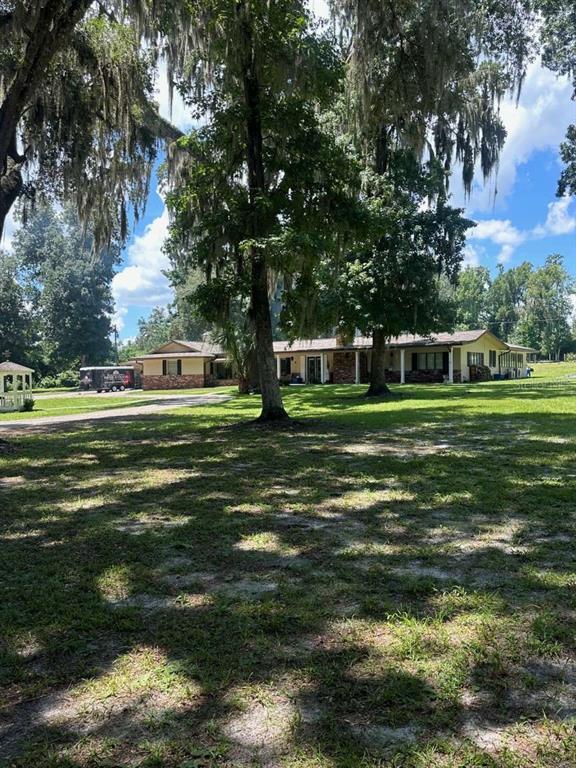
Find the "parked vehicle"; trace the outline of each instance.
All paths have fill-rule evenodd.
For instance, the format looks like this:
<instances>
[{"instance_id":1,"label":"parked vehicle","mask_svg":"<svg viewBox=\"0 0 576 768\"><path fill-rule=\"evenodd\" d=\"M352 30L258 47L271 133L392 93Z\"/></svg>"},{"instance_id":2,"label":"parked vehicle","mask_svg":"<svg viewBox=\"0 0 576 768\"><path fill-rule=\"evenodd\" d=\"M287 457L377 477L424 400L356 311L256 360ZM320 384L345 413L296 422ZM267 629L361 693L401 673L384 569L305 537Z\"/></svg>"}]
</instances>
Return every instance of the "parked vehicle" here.
<instances>
[{"instance_id":1,"label":"parked vehicle","mask_svg":"<svg viewBox=\"0 0 576 768\"><path fill-rule=\"evenodd\" d=\"M127 389L140 388L141 384L140 379L140 373L132 366L99 366L97 367L84 367L80 369L80 389L84 391L109 392L125 391Z\"/></svg>"}]
</instances>

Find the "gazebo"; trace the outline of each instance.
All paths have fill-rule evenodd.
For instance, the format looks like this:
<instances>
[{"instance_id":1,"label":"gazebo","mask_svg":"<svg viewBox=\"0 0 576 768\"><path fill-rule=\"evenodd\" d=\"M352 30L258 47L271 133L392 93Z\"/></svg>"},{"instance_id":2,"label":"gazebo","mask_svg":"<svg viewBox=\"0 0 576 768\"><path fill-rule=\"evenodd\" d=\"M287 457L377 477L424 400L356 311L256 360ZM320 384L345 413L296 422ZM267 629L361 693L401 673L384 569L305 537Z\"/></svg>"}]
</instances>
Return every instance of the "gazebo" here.
<instances>
[{"instance_id":1,"label":"gazebo","mask_svg":"<svg viewBox=\"0 0 576 768\"><path fill-rule=\"evenodd\" d=\"M20 365L9 360L0 363L0 412L12 411L16 411L24 406L25 401L32 398L32 377L33 369ZM12 386L7 390L7 384Z\"/></svg>"}]
</instances>

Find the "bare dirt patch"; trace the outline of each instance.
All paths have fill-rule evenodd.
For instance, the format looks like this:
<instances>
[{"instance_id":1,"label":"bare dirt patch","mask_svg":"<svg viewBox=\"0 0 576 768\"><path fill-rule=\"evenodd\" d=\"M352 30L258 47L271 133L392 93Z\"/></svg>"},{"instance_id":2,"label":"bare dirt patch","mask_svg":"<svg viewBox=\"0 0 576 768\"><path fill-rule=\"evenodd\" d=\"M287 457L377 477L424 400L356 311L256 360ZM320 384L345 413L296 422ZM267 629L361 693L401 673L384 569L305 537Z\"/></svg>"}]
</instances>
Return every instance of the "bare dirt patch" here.
<instances>
[{"instance_id":1,"label":"bare dirt patch","mask_svg":"<svg viewBox=\"0 0 576 768\"><path fill-rule=\"evenodd\" d=\"M409 745L416 742L418 735L418 729L413 726L392 727L381 725L353 725L351 728L353 734L369 747L374 747L397 746L401 744Z\"/></svg>"},{"instance_id":2,"label":"bare dirt patch","mask_svg":"<svg viewBox=\"0 0 576 768\"><path fill-rule=\"evenodd\" d=\"M496 726L489 723L478 718L470 718L464 725L462 729L462 735L481 749L491 752L498 751L504 745L506 738L506 728L502 726Z\"/></svg>"},{"instance_id":3,"label":"bare dirt patch","mask_svg":"<svg viewBox=\"0 0 576 768\"><path fill-rule=\"evenodd\" d=\"M187 519L175 519L163 516L153 516L139 519L129 519L122 523L119 523L114 526L117 531L134 535L141 535L152 530L159 528L170 528L184 525L188 522Z\"/></svg>"},{"instance_id":4,"label":"bare dirt patch","mask_svg":"<svg viewBox=\"0 0 576 768\"><path fill-rule=\"evenodd\" d=\"M297 713L296 708L290 700L284 697L278 696L269 700L251 702L245 711L229 719L222 727L222 732L230 743L230 757L234 765L254 765L255 763L263 768L274 768L280 765L281 755L287 749Z\"/></svg>"}]
</instances>

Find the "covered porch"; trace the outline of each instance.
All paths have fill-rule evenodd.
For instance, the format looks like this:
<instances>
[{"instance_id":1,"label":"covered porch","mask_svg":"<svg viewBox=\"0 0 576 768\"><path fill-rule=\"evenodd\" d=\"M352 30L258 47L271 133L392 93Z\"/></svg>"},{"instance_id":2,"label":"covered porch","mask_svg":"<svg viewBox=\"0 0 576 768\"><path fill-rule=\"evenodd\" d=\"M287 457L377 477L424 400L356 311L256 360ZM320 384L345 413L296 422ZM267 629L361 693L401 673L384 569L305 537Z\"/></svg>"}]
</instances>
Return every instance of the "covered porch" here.
<instances>
[{"instance_id":1,"label":"covered porch","mask_svg":"<svg viewBox=\"0 0 576 768\"><path fill-rule=\"evenodd\" d=\"M369 350L315 350L308 352L291 352L276 353L277 377L284 384L315 384L332 383L336 384L367 383L369 376Z\"/></svg>"},{"instance_id":2,"label":"covered porch","mask_svg":"<svg viewBox=\"0 0 576 768\"><path fill-rule=\"evenodd\" d=\"M32 375L34 370L25 366L20 365L8 360L0 364L0 412L10 412L17 411L24 407L25 402L32 399Z\"/></svg>"},{"instance_id":3,"label":"covered porch","mask_svg":"<svg viewBox=\"0 0 576 768\"><path fill-rule=\"evenodd\" d=\"M322 383L345 384L361 384L369 382L372 352L370 348L353 348L349 347L330 351L316 350L309 352L286 352L276 353L277 373L278 379L285 384L315 384ZM392 383L422 383L435 381L453 383L461 379L461 347L451 345L415 346L389 347L385 353L385 364L387 380Z\"/></svg>"}]
</instances>

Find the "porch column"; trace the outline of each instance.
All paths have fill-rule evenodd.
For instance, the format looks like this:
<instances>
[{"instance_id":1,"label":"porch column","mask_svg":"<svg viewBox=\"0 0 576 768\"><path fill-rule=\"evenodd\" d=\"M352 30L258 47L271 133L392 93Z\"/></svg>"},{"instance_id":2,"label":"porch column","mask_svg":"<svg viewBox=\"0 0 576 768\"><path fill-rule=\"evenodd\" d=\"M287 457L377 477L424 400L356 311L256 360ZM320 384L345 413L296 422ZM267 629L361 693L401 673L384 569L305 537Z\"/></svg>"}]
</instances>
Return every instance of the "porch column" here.
<instances>
[{"instance_id":1,"label":"porch column","mask_svg":"<svg viewBox=\"0 0 576 768\"><path fill-rule=\"evenodd\" d=\"M0 394L4 394L5 390L5 376L4 374L0 374Z\"/></svg>"},{"instance_id":2,"label":"porch column","mask_svg":"<svg viewBox=\"0 0 576 768\"><path fill-rule=\"evenodd\" d=\"M278 356L276 357L277 369L277 378L280 379L281 375L281 361L280 356Z\"/></svg>"},{"instance_id":3,"label":"porch column","mask_svg":"<svg viewBox=\"0 0 576 768\"><path fill-rule=\"evenodd\" d=\"M325 383L325 353L321 353L321 368L320 383Z\"/></svg>"},{"instance_id":4,"label":"porch column","mask_svg":"<svg viewBox=\"0 0 576 768\"><path fill-rule=\"evenodd\" d=\"M359 350L355 350L355 384L360 384L360 354Z\"/></svg>"},{"instance_id":5,"label":"porch column","mask_svg":"<svg viewBox=\"0 0 576 768\"><path fill-rule=\"evenodd\" d=\"M400 350L400 383L405 385L405 348L402 347Z\"/></svg>"},{"instance_id":6,"label":"porch column","mask_svg":"<svg viewBox=\"0 0 576 768\"><path fill-rule=\"evenodd\" d=\"M450 384L454 384L454 364L453 347L449 347L449 363L448 380Z\"/></svg>"}]
</instances>

